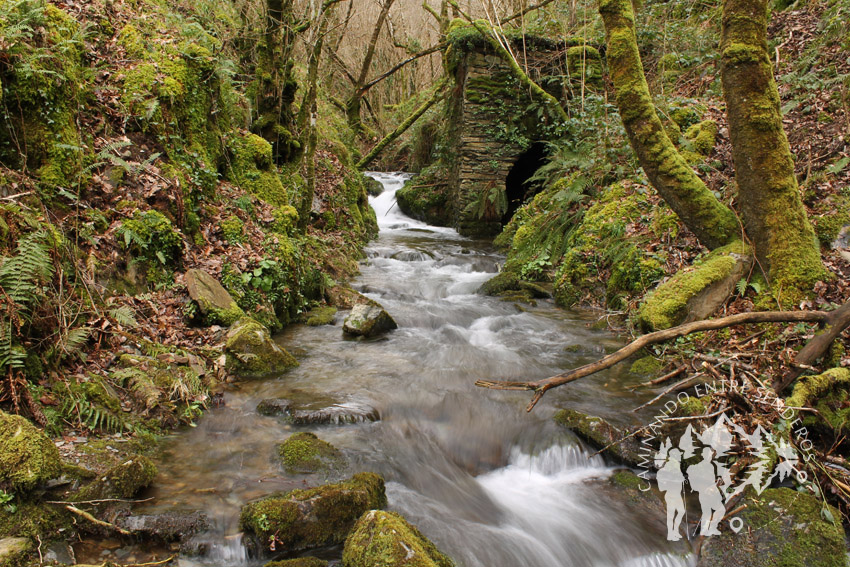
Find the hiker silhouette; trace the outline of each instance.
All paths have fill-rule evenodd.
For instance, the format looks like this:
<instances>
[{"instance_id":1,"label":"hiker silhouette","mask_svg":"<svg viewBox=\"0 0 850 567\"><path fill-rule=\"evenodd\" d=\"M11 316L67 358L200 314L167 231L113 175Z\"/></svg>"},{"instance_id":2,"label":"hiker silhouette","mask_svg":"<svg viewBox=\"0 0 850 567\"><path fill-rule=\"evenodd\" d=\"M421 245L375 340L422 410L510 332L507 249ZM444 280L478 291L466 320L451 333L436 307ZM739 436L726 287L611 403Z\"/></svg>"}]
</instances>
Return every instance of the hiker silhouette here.
<instances>
[{"instance_id":1,"label":"hiker silhouette","mask_svg":"<svg viewBox=\"0 0 850 567\"><path fill-rule=\"evenodd\" d=\"M666 445L657 456L666 462L658 471L656 478L659 489L665 493L665 500L667 507L667 539L671 541L681 540L680 527L685 515L684 492L684 485L685 477L681 469L682 450L673 447L667 451Z\"/></svg>"},{"instance_id":2,"label":"hiker silhouette","mask_svg":"<svg viewBox=\"0 0 850 567\"><path fill-rule=\"evenodd\" d=\"M704 536L715 535L721 535L718 526L724 515L725 509L723 497L717 485L718 472L713 461L715 453L711 447L704 447L702 451L702 461L687 467L687 478L692 490L698 493L702 513L700 525L700 535Z\"/></svg>"}]
</instances>

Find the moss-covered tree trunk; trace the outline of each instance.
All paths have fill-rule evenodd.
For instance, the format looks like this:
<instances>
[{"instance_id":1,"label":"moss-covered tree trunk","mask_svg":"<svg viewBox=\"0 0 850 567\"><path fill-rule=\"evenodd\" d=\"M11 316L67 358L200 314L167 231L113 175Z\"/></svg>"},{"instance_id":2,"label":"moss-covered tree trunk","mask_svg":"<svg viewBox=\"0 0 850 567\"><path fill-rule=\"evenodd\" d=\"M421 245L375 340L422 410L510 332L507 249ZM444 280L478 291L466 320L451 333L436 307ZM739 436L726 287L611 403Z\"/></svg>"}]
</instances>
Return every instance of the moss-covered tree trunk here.
<instances>
[{"instance_id":1,"label":"moss-covered tree trunk","mask_svg":"<svg viewBox=\"0 0 850 567\"><path fill-rule=\"evenodd\" d=\"M290 58L293 37L292 0L267 0L266 28L258 45L257 79L252 87L255 103L256 114L254 118L253 130L272 144L276 163L280 163L297 157L299 148L298 140L291 134L292 113L291 108L297 88L297 84L292 76L293 63Z\"/></svg>"},{"instance_id":2,"label":"moss-covered tree trunk","mask_svg":"<svg viewBox=\"0 0 850 567\"><path fill-rule=\"evenodd\" d=\"M767 48L768 0L725 0L723 4L721 50L721 74L739 195L739 205L747 234L753 243L755 253L767 274L777 299L794 301L817 281L826 277L818 245L801 200L788 141L783 129L779 97Z\"/></svg>"},{"instance_id":3,"label":"moss-covered tree trunk","mask_svg":"<svg viewBox=\"0 0 850 567\"><path fill-rule=\"evenodd\" d=\"M649 179L660 195L705 246L715 248L741 238L741 231L734 213L719 201L694 172L669 139L656 112L645 77L636 41L633 9L631 0L600 0L599 9L605 25L608 46L607 55L609 67L616 91L616 98L622 120L632 147Z\"/></svg>"}]
</instances>

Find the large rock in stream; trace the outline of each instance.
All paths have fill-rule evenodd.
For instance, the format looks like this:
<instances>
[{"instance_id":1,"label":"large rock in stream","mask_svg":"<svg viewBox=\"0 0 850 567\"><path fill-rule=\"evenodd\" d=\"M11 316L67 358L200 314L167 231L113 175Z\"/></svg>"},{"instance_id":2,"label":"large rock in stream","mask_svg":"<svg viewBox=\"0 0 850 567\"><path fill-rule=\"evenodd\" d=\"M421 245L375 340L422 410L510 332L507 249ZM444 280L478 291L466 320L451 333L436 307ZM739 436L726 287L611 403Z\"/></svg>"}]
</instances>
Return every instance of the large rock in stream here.
<instances>
[{"instance_id":1,"label":"large rock in stream","mask_svg":"<svg viewBox=\"0 0 850 567\"><path fill-rule=\"evenodd\" d=\"M226 367L229 371L242 377L253 378L258 378L281 372L299 365L295 358L275 343L272 339L269 331L264 325L249 317L244 317L232 325L226 336L225 352L226 356Z\"/></svg>"},{"instance_id":2,"label":"large rock in stream","mask_svg":"<svg viewBox=\"0 0 850 567\"><path fill-rule=\"evenodd\" d=\"M242 530L258 539L259 544L266 548L273 537L277 551L293 551L315 548L342 543L360 516L369 510L383 508L387 503L383 478L373 473L360 473L345 481L304 490L297 490L271 495L247 504L241 510L240 523Z\"/></svg>"},{"instance_id":3,"label":"large rock in stream","mask_svg":"<svg viewBox=\"0 0 850 567\"><path fill-rule=\"evenodd\" d=\"M454 562L444 554L414 526L397 513L377 510L372 510L365 513L357 522L353 530L346 540L343 552L342 567L454 567Z\"/></svg>"},{"instance_id":4,"label":"large rock in stream","mask_svg":"<svg viewBox=\"0 0 850 567\"><path fill-rule=\"evenodd\" d=\"M394 319L388 314L384 308L375 302L356 304L349 315L345 320L343 326L344 333L349 335L356 336L371 337L396 329L398 326Z\"/></svg>"},{"instance_id":5,"label":"large rock in stream","mask_svg":"<svg viewBox=\"0 0 850 567\"><path fill-rule=\"evenodd\" d=\"M713 536L706 539L702 546L698 567L771 567L780 566L833 567L847 567L847 555L844 532L841 525L838 511L830 507L824 509L824 503L813 495L784 488L766 490L757 496L751 494L739 504L747 506L734 516L743 521L742 529L736 534L725 523L721 525L722 535ZM835 521L826 520L830 514Z\"/></svg>"}]
</instances>

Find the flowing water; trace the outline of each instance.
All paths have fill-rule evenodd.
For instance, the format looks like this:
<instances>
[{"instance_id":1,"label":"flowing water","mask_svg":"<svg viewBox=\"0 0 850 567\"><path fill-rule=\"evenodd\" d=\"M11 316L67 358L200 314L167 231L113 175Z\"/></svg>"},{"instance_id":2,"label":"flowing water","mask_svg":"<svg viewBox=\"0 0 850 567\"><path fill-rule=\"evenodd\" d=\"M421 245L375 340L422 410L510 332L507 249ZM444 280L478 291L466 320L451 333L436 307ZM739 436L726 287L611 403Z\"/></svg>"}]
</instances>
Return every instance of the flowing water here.
<instances>
[{"instance_id":1,"label":"flowing water","mask_svg":"<svg viewBox=\"0 0 850 567\"><path fill-rule=\"evenodd\" d=\"M243 383L226 394L226 406L209 411L195 428L178 434L167 442L150 512L180 508L205 510L215 527L195 540L200 555L180 558L180 564L221 567L260 564L262 560L248 557L238 530L238 510L244 502L271 492L320 483L323 479L285 476L275 460L276 446L295 430L311 430L343 451L351 464L346 474L366 469L385 476L390 509L402 513L462 567L651 566L686 566L694 561L682 548L669 548L656 516L632 505L606 481L613 471L599 456L591 456L570 433L556 426L550 418L557 407L571 406L627 424L636 418L630 410L641 402L623 386L636 378L623 371L604 373L550 392L530 415L524 411L528 393L484 390L472 385L479 378L537 379L589 361L620 346L609 334L587 329L595 319L556 309L546 301L532 308L474 294L478 287L497 272L502 259L488 244L463 238L453 230L425 225L403 215L394 204L395 191L405 182L404 174L372 174L386 189L372 201L381 229L379 238L369 246L355 289L380 302L400 325L382 339L358 340L343 338L340 312L334 326L290 328L279 340L284 347L301 354L301 366L275 379ZM293 427L255 412L258 401L276 396L327 403L329 398L342 408L375 408L381 419L351 424ZM340 549L326 551L326 559L339 558Z\"/></svg>"}]
</instances>

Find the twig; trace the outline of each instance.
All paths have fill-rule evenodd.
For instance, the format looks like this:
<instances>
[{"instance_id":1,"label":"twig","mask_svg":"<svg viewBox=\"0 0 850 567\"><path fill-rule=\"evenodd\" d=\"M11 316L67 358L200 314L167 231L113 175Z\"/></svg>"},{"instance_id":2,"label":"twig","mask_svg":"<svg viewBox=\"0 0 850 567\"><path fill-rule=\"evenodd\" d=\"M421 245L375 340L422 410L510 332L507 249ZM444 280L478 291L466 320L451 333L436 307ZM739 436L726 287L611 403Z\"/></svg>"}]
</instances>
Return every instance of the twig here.
<instances>
[{"instance_id":1,"label":"twig","mask_svg":"<svg viewBox=\"0 0 850 567\"><path fill-rule=\"evenodd\" d=\"M695 420L702 419L706 419L718 416L725 412L729 408L725 404L721 409L706 415L683 416L681 417L666 417L661 420L664 421L671 421L671 422Z\"/></svg>"},{"instance_id":2,"label":"twig","mask_svg":"<svg viewBox=\"0 0 850 567\"><path fill-rule=\"evenodd\" d=\"M74 506L70 505L66 505L65 508L71 512L97 525L114 530L124 535L131 535L131 532L128 531L115 525L98 519L89 513Z\"/></svg>"},{"instance_id":3,"label":"twig","mask_svg":"<svg viewBox=\"0 0 850 567\"><path fill-rule=\"evenodd\" d=\"M664 375L660 377L647 382L644 382L631 387L630 390L634 391L635 390L642 387L651 387L665 382L677 376L686 370L688 366L681 366L675 370Z\"/></svg>"},{"instance_id":4,"label":"twig","mask_svg":"<svg viewBox=\"0 0 850 567\"><path fill-rule=\"evenodd\" d=\"M697 379L703 376L703 374L697 374L686 378L674 384L660 393L649 401L632 410L632 412L636 412L656 402L666 395L679 388L688 387Z\"/></svg>"},{"instance_id":5,"label":"twig","mask_svg":"<svg viewBox=\"0 0 850 567\"><path fill-rule=\"evenodd\" d=\"M149 498L136 500L128 499L115 499L113 498L81 501L44 501L45 503L52 504L64 505L87 504L93 504L111 502L134 503L141 503L150 501L155 499L153 497Z\"/></svg>"}]
</instances>

